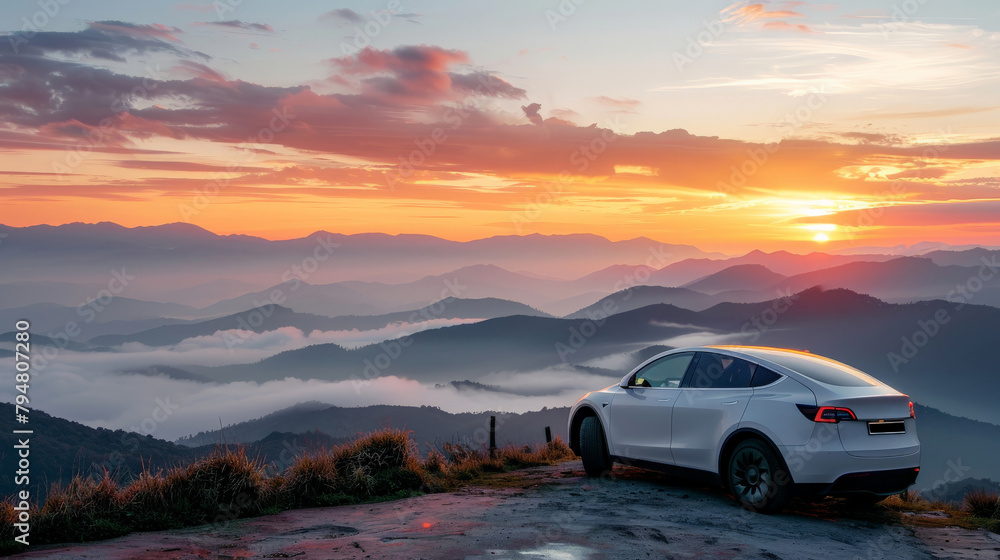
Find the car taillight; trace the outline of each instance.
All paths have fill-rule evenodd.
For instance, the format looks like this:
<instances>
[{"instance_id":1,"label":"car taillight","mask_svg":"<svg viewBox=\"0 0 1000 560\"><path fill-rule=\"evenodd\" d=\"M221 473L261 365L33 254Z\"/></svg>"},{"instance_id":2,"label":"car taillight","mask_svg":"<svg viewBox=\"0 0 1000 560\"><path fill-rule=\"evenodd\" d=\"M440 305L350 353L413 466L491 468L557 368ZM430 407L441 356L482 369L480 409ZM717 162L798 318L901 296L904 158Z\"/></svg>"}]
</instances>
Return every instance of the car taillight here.
<instances>
[{"instance_id":1,"label":"car taillight","mask_svg":"<svg viewBox=\"0 0 1000 560\"><path fill-rule=\"evenodd\" d=\"M912 401L910 401L909 404L909 417L915 419L915 412L914 405Z\"/></svg>"},{"instance_id":2,"label":"car taillight","mask_svg":"<svg viewBox=\"0 0 1000 560\"><path fill-rule=\"evenodd\" d=\"M856 416L850 408L823 406L822 407L798 404L797 407L807 419L815 422L832 423L837 423L841 421L857 420Z\"/></svg>"}]
</instances>

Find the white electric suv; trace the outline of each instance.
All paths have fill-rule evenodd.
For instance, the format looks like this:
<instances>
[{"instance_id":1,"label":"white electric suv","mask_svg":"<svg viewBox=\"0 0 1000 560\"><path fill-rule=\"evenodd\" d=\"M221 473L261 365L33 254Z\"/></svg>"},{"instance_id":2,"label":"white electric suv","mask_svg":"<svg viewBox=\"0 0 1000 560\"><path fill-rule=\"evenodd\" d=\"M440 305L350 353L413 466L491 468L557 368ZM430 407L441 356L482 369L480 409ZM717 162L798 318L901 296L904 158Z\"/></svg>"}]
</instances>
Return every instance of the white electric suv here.
<instances>
[{"instance_id":1,"label":"white electric suv","mask_svg":"<svg viewBox=\"0 0 1000 560\"><path fill-rule=\"evenodd\" d=\"M581 457L588 476L600 476L610 471L614 462L686 475L702 476L723 485L745 508L763 512L779 511L795 493L814 495L843 495L861 502L874 502L912 486L919 471L920 445L917 437L913 406L907 395L848 365L806 352L774 348L739 346L714 346L676 349L656 355L631 371L619 384L584 395L571 409L567 426L572 449Z\"/></svg>"}]
</instances>

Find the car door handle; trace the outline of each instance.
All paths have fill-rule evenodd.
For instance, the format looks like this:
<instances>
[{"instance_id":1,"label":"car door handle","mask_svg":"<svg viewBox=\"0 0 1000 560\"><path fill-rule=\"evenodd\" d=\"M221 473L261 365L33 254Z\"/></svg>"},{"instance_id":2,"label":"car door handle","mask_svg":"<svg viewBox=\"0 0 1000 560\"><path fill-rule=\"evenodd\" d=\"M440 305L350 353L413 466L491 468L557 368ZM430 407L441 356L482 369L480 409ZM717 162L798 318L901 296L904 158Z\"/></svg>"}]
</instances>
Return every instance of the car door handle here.
<instances>
[{"instance_id":1,"label":"car door handle","mask_svg":"<svg viewBox=\"0 0 1000 560\"><path fill-rule=\"evenodd\" d=\"M738 403L739 401L737 400L733 400L735 401L729 401L720 403L723 405L733 405Z\"/></svg>"},{"instance_id":2,"label":"car door handle","mask_svg":"<svg viewBox=\"0 0 1000 560\"><path fill-rule=\"evenodd\" d=\"M667 402L671 400L670 398L666 398L664 399L657 399L659 403L660 402Z\"/></svg>"}]
</instances>

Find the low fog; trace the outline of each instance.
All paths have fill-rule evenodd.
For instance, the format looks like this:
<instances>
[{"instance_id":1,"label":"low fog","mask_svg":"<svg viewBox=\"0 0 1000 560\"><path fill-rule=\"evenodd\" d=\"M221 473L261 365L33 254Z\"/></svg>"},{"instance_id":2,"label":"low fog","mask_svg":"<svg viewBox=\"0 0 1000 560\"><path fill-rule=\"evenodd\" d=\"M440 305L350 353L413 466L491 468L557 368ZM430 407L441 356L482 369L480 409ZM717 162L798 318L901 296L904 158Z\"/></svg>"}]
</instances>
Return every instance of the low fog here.
<instances>
[{"instance_id":1,"label":"low fog","mask_svg":"<svg viewBox=\"0 0 1000 560\"><path fill-rule=\"evenodd\" d=\"M382 404L437 407L449 412L476 412L488 410L518 413L572 405L583 393L613 384L636 363L633 354L617 353L593 359L583 364L608 370L607 375L584 372L565 364L531 372L501 371L475 377L482 386L423 383L408 377L405 371L377 379L346 381L305 380L291 377L262 383L247 381L220 383L173 378L153 367L218 366L252 363L283 351L332 342L351 349L433 328L475 322L470 319L440 319L418 324L397 324L370 331L313 331L307 334L292 326L261 333L233 330L186 339L173 346L155 347L129 342L109 352L86 352L62 351L36 370L32 388L34 408L93 427L129 430L167 440L249 420L306 401L318 401L344 407ZM679 346L736 342L740 335L697 332L661 341L664 345ZM2 394L13 399L13 391L4 387Z\"/></svg>"},{"instance_id":2,"label":"low fog","mask_svg":"<svg viewBox=\"0 0 1000 560\"><path fill-rule=\"evenodd\" d=\"M129 430L167 440L219 427L254 419L303 401L318 401L344 407L383 404L438 407L449 412L505 411L517 413L570 405L586 391L600 389L619 379L577 371L568 365L532 372L495 372L480 380L486 387L481 388L423 383L403 377L389 376L369 380L341 381L305 380L289 377L278 381L214 383L172 378L153 367L217 366L252 363L283 351L331 342L350 348L381 342L428 329L474 322L470 319L440 319L417 324L398 324L371 331L314 331L306 334L292 326L262 333L232 330L186 339L170 347L153 347L129 342L109 352L79 352L64 350L42 362L36 362L32 386L32 406L47 413L95 427ZM0 394L13 401L14 390L4 387Z\"/></svg>"},{"instance_id":3,"label":"low fog","mask_svg":"<svg viewBox=\"0 0 1000 560\"><path fill-rule=\"evenodd\" d=\"M220 422L227 425L257 418L300 402L317 401L345 407L381 404L438 407L449 412L473 412L489 410L518 413L573 404L584 392L614 384L618 379L554 368L528 373L499 373L487 382L519 394L490 390L458 389L450 385L437 386L391 375L370 380L333 382L292 378L262 383L251 382L211 383L172 379L164 375L134 375L114 373L93 364L66 360L53 364L44 374L36 377L32 387L32 405L39 410L93 427L129 430L167 440L219 427ZM12 400L14 392L4 387L3 396Z\"/></svg>"}]
</instances>

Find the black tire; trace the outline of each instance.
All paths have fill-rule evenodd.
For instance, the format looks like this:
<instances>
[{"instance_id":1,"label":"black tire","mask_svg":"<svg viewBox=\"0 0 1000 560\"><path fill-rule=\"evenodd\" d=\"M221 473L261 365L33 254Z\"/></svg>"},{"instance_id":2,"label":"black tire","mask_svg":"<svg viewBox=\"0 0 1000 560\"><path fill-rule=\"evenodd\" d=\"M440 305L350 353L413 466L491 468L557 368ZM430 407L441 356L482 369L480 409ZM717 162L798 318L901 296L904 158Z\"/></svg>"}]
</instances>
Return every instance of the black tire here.
<instances>
[{"instance_id":1,"label":"black tire","mask_svg":"<svg viewBox=\"0 0 1000 560\"><path fill-rule=\"evenodd\" d=\"M582 421L579 434L580 448L580 453L586 475L593 477L600 477L610 471L613 465L609 454L603 429L599 419L594 416L589 416Z\"/></svg>"},{"instance_id":2,"label":"black tire","mask_svg":"<svg viewBox=\"0 0 1000 560\"><path fill-rule=\"evenodd\" d=\"M769 445L759 439L749 439L739 443L730 456L725 475L728 488L742 507L749 510L764 513L772 513L781 510L791 498L793 493L792 480L781 459Z\"/></svg>"}]
</instances>

